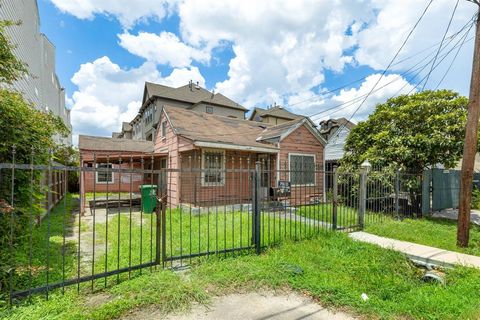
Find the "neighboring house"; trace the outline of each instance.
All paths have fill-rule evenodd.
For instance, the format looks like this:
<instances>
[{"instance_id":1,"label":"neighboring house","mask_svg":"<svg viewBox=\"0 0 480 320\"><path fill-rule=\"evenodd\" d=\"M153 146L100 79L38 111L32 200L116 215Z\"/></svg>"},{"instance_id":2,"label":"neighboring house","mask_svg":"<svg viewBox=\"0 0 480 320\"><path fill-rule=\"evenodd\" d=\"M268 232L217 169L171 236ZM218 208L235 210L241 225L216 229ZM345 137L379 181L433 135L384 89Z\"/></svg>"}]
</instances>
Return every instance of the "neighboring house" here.
<instances>
[{"instance_id":1,"label":"neighboring house","mask_svg":"<svg viewBox=\"0 0 480 320\"><path fill-rule=\"evenodd\" d=\"M299 118L303 118L303 116L291 113L283 107L275 105L274 107L266 109L258 108L254 108L250 115L249 120L259 122L267 123L271 124L275 124L275 125L294 120Z\"/></svg>"},{"instance_id":2,"label":"neighboring house","mask_svg":"<svg viewBox=\"0 0 480 320\"><path fill-rule=\"evenodd\" d=\"M325 172L332 172L334 168L339 165L339 161L344 157L344 148L346 140L350 132L356 125L345 118L339 118L337 119L332 119L321 121L319 124L319 131L322 136L327 142L325 149ZM326 174L326 189L330 190L333 186L332 174Z\"/></svg>"},{"instance_id":3,"label":"neighboring house","mask_svg":"<svg viewBox=\"0 0 480 320\"><path fill-rule=\"evenodd\" d=\"M16 47L13 51L16 56L27 65L28 75L17 81L13 84L13 88L22 94L26 100L31 102L35 108L44 111L53 113L62 118L67 127L71 130L70 117L70 110L66 109L65 104L65 92L58 79L55 69L55 47L44 34L40 33L40 23L38 7L36 0L0 0L0 20L21 21L20 25L15 25L5 28L5 31L10 40ZM66 138L57 137L58 142L69 145L71 145L71 135Z\"/></svg>"},{"instance_id":4,"label":"neighboring house","mask_svg":"<svg viewBox=\"0 0 480 320\"><path fill-rule=\"evenodd\" d=\"M81 173L80 181L82 200L82 213L85 206L85 194L93 192L127 192L138 193L140 185L145 184L156 183L153 177L137 173L132 174L126 173L122 175L121 172L109 172L108 169L127 169L131 168L136 169L152 169L155 165L159 166L158 158L153 157L153 150L154 145L152 141L138 141L130 139L124 139L79 135L79 141L80 163L81 167L100 168L107 170L103 172L98 172L86 171Z\"/></svg>"},{"instance_id":5,"label":"neighboring house","mask_svg":"<svg viewBox=\"0 0 480 320\"><path fill-rule=\"evenodd\" d=\"M130 123L132 130L132 138L138 140L153 140L156 134L158 122L164 105L172 106L200 112L221 115L234 118L244 119L247 109L226 97L220 93L211 92L190 81L187 85L177 88L146 82L142 101L142 105L137 115ZM122 131L120 137L127 137L126 132Z\"/></svg>"},{"instance_id":6,"label":"neighboring house","mask_svg":"<svg viewBox=\"0 0 480 320\"><path fill-rule=\"evenodd\" d=\"M122 122L122 131L120 132L113 132L112 134L112 138L116 138L133 139L133 129L129 122Z\"/></svg>"},{"instance_id":7,"label":"neighboring house","mask_svg":"<svg viewBox=\"0 0 480 320\"><path fill-rule=\"evenodd\" d=\"M169 169L202 169L193 172L189 175L182 172L172 172L168 178L170 204L175 206L181 203L187 203L195 206L206 205L213 194L220 194L227 204L229 199L250 198L252 190L249 186L249 175L235 178L238 173L221 170L254 169L256 160L262 163L261 185L265 196L271 187L276 186L279 180L289 181L292 185L292 202L306 203L323 196L323 165L325 140L321 136L308 118L303 117L276 126L240 119L205 113L201 113L176 107L164 106L159 122L160 128L155 139L155 154L165 160Z\"/></svg>"}]
</instances>

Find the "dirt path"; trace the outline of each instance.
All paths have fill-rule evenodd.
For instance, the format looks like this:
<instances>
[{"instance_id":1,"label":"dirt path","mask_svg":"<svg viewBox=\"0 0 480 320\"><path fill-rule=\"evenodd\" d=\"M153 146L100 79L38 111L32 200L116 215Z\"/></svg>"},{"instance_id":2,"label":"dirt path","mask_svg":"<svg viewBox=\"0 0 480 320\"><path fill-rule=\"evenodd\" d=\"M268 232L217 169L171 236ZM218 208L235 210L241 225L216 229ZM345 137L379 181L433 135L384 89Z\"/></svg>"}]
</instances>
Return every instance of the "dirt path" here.
<instances>
[{"instance_id":1,"label":"dirt path","mask_svg":"<svg viewBox=\"0 0 480 320\"><path fill-rule=\"evenodd\" d=\"M234 294L214 298L210 306L196 305L187 313L183 314L174 314L166 316L153 307L139 310L127 315L122 319L156 319L179 320L194 320L198 319L203 320L225 319L234 320L265 320L276 319L281 320L294 319L317 320L345 320L356 319L351 316L342 312L333 312L324 308L318 304L307 298L295 293L281 294L275 294L271 292L260 293Z\"/></svg>"}]
</instances>

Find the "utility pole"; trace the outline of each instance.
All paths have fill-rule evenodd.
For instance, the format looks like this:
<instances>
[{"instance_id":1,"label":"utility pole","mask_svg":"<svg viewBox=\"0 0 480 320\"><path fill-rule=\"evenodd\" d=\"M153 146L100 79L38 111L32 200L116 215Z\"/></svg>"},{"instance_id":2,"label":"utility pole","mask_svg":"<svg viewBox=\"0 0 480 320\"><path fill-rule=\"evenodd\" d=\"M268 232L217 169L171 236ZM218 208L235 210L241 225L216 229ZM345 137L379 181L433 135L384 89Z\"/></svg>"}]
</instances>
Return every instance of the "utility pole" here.
<instances>
[{"instance_id":1,"label":"utility pole","mask_svg":"<svg viewBox=\"0 0 480 320\"><path fill-rule=\"evenodd\" d=\"M474 51L472 71L469 96L468 113L466 127L460 186L459 212L458 216L457 237L457 245L461 247L467 247L469 242L470 215L472 191L473 174L478 138L478 130L480 114L480 24L479 15L477 12L476 23L476 30ZM476 4L480 9L480 0L467 0Z\"/></svg>"}]
</instances>

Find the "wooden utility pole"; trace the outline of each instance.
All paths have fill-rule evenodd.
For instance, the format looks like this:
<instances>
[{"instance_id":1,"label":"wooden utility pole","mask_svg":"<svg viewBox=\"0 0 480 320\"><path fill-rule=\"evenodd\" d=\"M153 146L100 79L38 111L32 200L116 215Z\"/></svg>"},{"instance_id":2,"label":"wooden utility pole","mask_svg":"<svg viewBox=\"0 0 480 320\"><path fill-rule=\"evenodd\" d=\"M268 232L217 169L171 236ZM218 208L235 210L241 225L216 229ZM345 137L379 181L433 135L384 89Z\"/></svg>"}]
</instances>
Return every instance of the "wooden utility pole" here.
<instances>
[{"instance_id":1,"label":"wooden utility pole","mask_svg":"<svg viewBox=\"0 0 480 320\"><path fill-rule=\"evenodd\" d=\"M472 187L475 158L477 150L478 130L480 114L480 24L479 15L477 12L476 23L476 34L475 41L473 62L471 79L469 96L468 113L466 127L464 150L462 164L460 187L460 194L457 233L457 245L461 247L467 247L469 242L470 212L471 207ZM474 3L480 7L480 0L468 0Z\"/></svg>"}]
</instances>

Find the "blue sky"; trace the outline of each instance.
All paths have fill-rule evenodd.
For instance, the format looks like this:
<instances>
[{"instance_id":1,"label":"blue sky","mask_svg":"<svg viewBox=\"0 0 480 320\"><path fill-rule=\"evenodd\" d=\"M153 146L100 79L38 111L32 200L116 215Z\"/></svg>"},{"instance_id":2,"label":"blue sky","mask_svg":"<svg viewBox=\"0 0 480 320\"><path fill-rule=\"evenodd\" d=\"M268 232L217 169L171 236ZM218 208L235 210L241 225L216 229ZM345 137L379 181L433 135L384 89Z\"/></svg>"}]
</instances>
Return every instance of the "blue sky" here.
<instances>
[{"instance_id":1,"label":"blue sky","mask_svg":"<svg viewBox=\"0 0 480 320\"><path fill-rule=\"evenodd\" d=\"M120 127L121 121L130 121L139 109L144 80L175 86L185 85L191 78L210 89L226 95L249 108L256 106L264 107L274 103L285 105L295 112L311 115L349 101L369 92L419 16L427 0L384 1L380 2L371 0L334 2L325 0L275 1L261 4L257 1L173 0L38 0L42 30L56 46L57 73L67 93L75 135L84 134L109 135ZM361 99L341 109L320 113L315 119L344 116L357 121L365 119L377 103L385 100L395 94L415 91L414 86L430 67L425 68L416 81L402 73L421 59L436 52L434 48L392 68L378 85L385 87L376 91L354 115ZM447 25L453 3L448 0L439 0L434 3L401 53L397 62L439 42ZM440 87L450 88L466 95L469 79L472 41L465 44L447 77ZM457 10L448 37L458 30L472 17L475 7L463 0ZM451 53L431 76L427 88L435 87L452 59ZM366 78L340 91L327 94L321 93L365 77ZM453 48L457 36L449 45Z\"/></svg>"}]
</instances>

